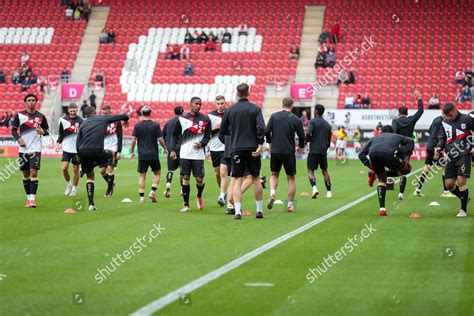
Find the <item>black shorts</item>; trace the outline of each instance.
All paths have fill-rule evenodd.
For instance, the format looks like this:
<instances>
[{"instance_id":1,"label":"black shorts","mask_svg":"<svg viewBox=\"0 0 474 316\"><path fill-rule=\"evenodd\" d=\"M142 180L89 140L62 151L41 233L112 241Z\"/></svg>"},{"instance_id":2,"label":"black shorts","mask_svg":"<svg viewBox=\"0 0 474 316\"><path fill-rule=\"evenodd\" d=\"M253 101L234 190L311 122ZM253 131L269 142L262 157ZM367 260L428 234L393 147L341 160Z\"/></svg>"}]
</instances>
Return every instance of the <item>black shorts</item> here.
<instances>
[{"instance_id":1,"label":"black shorts","mask_svg":"<svg viewBox=\"0 0 474 316\"><path fill-rule=\"evenodd\" d=\"M204 160L199 160L181 159L180 162L181 171L181 175L186 176L191 176L191 172L194 177L204 177L205 175L204 164Z\"/></svg>"},{"instance_id":2,"label":"black shorts","mask_svg":"<svg viewBox=\"0 0 474 316\"><path fill-rule=\"evenodd\" d=\"M146 173L148 170L149 167L153 172L160 171L161 169L161 165L159 160L139 160L138 163L137 171L140 173Z\"/></svg>"},{"instance_id":3,"label":"black shorts","mask_svg":"<svg viewBox=\"0 0 474 316\"><path fill-rule=\"evenodd\" d=\"M211 153L212 166L215 168L219 166L220 166L222 158L223 158L224 152L225 151L213 151L209 152Z\"/></svg>"},{"instance_id":4,"label":"black shorts","mask_svg":"<svg viewBox=\"0 0 474 316\"><path fill-rule=\"evenodd\" d=\"M245 151L237 151L232 154L232 167L231 176L237 178L242 177L246 175L246 167L248 172L248 173L254 177L258 177L260 175L261 163L261 157L252 157L252 150Z\"/></svg>"},{"instance_id":5,"label":"black shorts","mask_svg":"<svg viewBox=\"0 0 474 316\"><path fill-rule=\"evenodd\" d=\"M97 166L102 165L106 166L109 160L113 158L113 152L105 150L84 150L78 153L79 159L80 159L81 169L83 173L88 173L92 171Z\"/></svg>"},{"instance_id":6,"label":"black shorts","mask_svg":"<svg viewBox=\"0 0 474 316\"><path fill-rule=\"evenodd\" d=\"M438 159L434 159L434 154L435 154L434 150L428 150L427 148L426 153L425 165L429 165L431 166L437 164L440 158L443 157L443 153L440 153Z\"/></svg>"},{"instance_id":7,"label":"black shorts","mask_svg":"<svg viewBox=\"0 0 474 316\"><path fill-rule=\"evenodd\" d=\"M177 154L177 159L174 160L169 157L169 154L167 157L167 167L168 171L174 171L178 169L180 165L180 161L179 154Z\"/></svg>"},{"instance_id":8,"label":"black shorts","mask_svg":"<svg viewBox=\"0 0 474 316\"><path fill-rule=\"evenodd\" d=\"M77 154L75 153L73 153L65 152L63 150L62 159L61 161L64 162L72 163L74 165L79 165L79 158Z\"/></svg>"},{"instance_id":9,"label":"black shorts","mask_svg":"<svg viewBox=\"0 0 474 316\"><path fill-rule=\"evenodd\" d=\"M41 156L41 152L36 152L34 153L19 153L19 157L20 161L19 162L21 171L29 170L31 169L40 170Z\"/></svg>"},{"instance_id":10,"label":"black shorts","mask_svg":"<svg viewBox=\"0 0 474 316\"><path fill-rule=\"evenodd\" d=\"M271 171L274 172L279 173L281 169L282 165L284 168L287 176L295 176L296 174L296 158L294 154L282 154L276 153L271 155L270 166Z\"/></svg>"},{"instance_id":11,"label":"black shorts","mask_svg":"<svg viewBox=\"0 0 474 316\"><path fill-rule=\"evenodd\" d=\"M385 172L386 168L390 169L388 170L396 171L403 167L404 163L402 159L399 157L395 155L388 153L383 152L385 153L375 153L369 154L371 164L372 164L373 169L376 173L380 173Z\"/></svg>"},{"instance_id":12,"label":"black shorts","mask_svg":"<svg viewBox=\"0 0 474 316\"><path fill-rule=\"evenodd\" d=\"M115 158L115 152L109 151L112 153L111 157L106 161L108 162L103 163L100 165L99 166L100 168L113 167L117 167L118 162Z\"/></svg>"},{"instance_id":13,"label":"black shorts","mask_svg":"<svg viewBox=\"0 0 474 316\"><path fill-rule=\"evenodd\" d=\"M470 177L471 167L471 156L469 155L465 155L463 156L455 158L457 159L452 159L447 162L445 172L445 179L455 179L458 177L456 176L461 176L469 178Z\"/></svg>"},{"instance_id":14,"label":"black shorts","mask_svg":"<svg viewBox=\"0 0 474 316\"><path fill-rule=\"evenodd\" d=\"M328 170L327 154L318 154L310 153L308 154L307 163L307 169L310 170L317 170L319 165L322 171L323 170Z\"/></svg>"}]
</instances>

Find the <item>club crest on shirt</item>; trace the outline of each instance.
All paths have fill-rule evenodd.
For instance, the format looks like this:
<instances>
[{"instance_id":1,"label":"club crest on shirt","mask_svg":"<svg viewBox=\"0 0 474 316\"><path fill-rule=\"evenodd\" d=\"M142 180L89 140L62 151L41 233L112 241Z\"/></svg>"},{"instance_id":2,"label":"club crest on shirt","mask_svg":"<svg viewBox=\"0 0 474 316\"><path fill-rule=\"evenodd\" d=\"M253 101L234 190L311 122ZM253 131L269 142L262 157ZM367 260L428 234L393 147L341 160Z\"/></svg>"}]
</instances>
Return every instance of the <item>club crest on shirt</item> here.
<instances>
[{"instance_id":1,"label":"club crest on shirt","mask_svg":"<svg viewBox=\"0 0 474 316\"><path fill-rule=\"evenodd\" d=\"M115 134L117 130L117 123L112 123L107 126L106 134Z\"/></svg>"},{"instance_id":2,"label":"club crest on shirt","mask_svg":"<svg viewBox=\"0 0 474 316\"><path fill-rule=\"evenodd\" d=\"M464 129L462 130L466 129L466 124L464 123L461 124L461 129Z\"/></svg>"}]
</instances>

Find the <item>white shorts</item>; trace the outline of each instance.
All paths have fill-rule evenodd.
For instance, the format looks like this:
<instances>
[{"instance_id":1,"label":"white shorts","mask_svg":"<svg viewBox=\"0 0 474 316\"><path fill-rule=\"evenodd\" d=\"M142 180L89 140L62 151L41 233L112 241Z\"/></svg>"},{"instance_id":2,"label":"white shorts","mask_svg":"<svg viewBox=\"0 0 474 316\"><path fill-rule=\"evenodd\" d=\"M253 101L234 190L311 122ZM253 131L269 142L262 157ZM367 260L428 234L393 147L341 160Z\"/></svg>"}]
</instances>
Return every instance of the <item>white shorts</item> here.
<instances>
[{"instance_id":1,"label":"white shorts","mask_svg":"<svg viewBox=\"0 0 474 316\"><path fill-rule=\"evenodd\" d=\"M354 142L354 148L357 149L362 147L360 142Z\"/></svg>"},{"instance_id":2,"label":"white shorts","mask_svg":"<svg viewBox=\"0 0 474 316\"><path fill-rule=\"evenodd\" d=\"M343 149L347 148L346 147L346 141L344 140L340 140L338 139L336 143L336 148Z\"/></svg>"}]
</instances>

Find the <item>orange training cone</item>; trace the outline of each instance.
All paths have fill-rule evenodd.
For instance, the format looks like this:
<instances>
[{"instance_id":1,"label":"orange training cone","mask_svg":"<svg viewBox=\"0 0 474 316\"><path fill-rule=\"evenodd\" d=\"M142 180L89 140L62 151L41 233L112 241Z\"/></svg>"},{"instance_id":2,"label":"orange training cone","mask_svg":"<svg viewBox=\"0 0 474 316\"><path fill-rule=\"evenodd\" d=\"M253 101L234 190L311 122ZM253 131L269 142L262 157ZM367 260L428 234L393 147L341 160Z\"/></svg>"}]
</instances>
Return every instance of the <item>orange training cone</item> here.
<instances>
[{"instance_id":1,"label":"orange training cone","mask_svg":"<svg viewBox=\"0 0 474 316\"><path fill-rule=\"evenodd\" d=\"M252 212L247 210L246 210L242 212L243 217L244 216L248 216L252 215Z\"/></svg>"},{"instance_id":2,"label":"orange training cone","mask_svg":"<svg viewBox=\"0 0 474 316\"><path fill-rule=\"evenodd\" d=\"M410 216L410 218L422 218L422 216L418 213L412 213Z\"/></svg>"},{"instance_id":3,"label":"orange training cone","mask_svg":"<svg viewBox=\"0 0 474 316\"><path fill-rule=\"evenodd\" d=\"M71 208L70 208L67 209L63 212L66 214L73 214L77 212L73 209Z\"/></svg>"},{"instance_id":4,"label":"orange training cone","mask_svg":"<svg viewBox=\"0 0 474 316\"><path fill-rule=\"evenodd\" d=\"M305 191L303 192L301 192L300 196L309 196L309 193Z\"/></svg>"}]
</instances>

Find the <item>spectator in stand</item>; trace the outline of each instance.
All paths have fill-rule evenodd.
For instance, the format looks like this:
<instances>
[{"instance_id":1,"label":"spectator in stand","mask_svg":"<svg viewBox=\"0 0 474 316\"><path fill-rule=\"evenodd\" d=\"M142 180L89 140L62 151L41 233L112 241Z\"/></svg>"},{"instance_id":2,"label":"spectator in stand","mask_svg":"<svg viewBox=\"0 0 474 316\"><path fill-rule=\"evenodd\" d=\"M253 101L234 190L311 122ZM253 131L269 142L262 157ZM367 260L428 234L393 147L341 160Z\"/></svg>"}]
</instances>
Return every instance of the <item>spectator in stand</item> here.
<instances>
[{"instance_id":1,"label":"spectator in stand","mask_svg":"<svg viewBox=\"0 0 474 316\"><path fill-rule=\"evenodd\" d=\"M464 83L465 78L465 74L462 69L458 69L458 70L455 74L455 82L456 84L460 84L463 85Z\"/></svg>"},{"instance_id":2,"label":"spectator in stand","mask_svg":"<svg viewBox=\"0 0 474 316\"><path fill-rule=\"evenodd\" d=\"M472 81L473 76L474 74L472 70L468 71L466 71L465 74L465 83L470 89L473 86Z\"/></svg>"},{"instance_id":3,"label":"spectator in stand","mask_svg":"<svg viewBox=\"0 0 474 316\"><path fill-rule=\"evenodd\" d=\"M17 69L13 69L12 78L12 83L17 84L20 82L20 71Z\"/></svg>"},{"instance_id":4,"label":"spectator in stand","mask_svg":"<svg viewBox=\"0 0 474 316\"><path fill-rule=\"evenodd\" d=\"M185 44L189 44L193 43L193 39L192 34L188 31L190 30L187 30L185 35L184 42Z\"/></svg>"},{"instance_id":5,"label":"spectator in stand","mask_svg":"<svg viewBox=\"0 0 474 316\"><path fill-rule=\"evenodd\" d=\"M91 95L89 97L90 106L97 108L95 107L97 107L96 104L96 99L97 97L94 92L95 91L91 91Z\"/></svg>"},{"instance_id":6,"label":"spectator in stand","mask_svg":"<svg viewBox=\"0 0 474 316\"><path fill-rule=\"evenodd\" d=\"M169 44L166 44L166 48L164 56L165 61L167 59L172 59L173 51L173 46Z\"/></svg>"},{"instance_id":7,"label":"spectator in stand","mask_svg":"<svg viewBox=\"0 0 474 316\"><path fill-rule=\"evenodd\" d=\"M100 34L100 43L104 43L103 44L110 42L109 41L108 35L105 29L103 29Z\"/></svg>"},{"instance_id":8,"label":"spectator in stand","mask_svg":"<svg viewBox=\"0 0 474 316\"><path fill-rule=\"evenodd\" d=\"M5 75L3 71L4 70L0 70L0 84L4 84L5 82Z\"/></svg>"},{"instance_id":9,"label":"spectator in stand","mask_svg":"<svg viewBox=\"0 0 474 316\"><path fill-rule=\"evenodd\" d=\"M369 109L371 104L371 101L369 95L368 97L368 93L367 95L366 93L362 99L362 108L365 109Z\"/></svg>"},{"instance_id":10,"label":"spectator in stand","mask_svg":"<svg viewBox=\"0 0 474 316\"><path fill-rule=\"evenodd\" d=\"M21 91L24 92L28 90L29 89L31 85L30 79L27 75L24 80L21 83Z\"/></svg>"},{"instance_id":11,"label":"spectator in stand","mask_svg":"<svg viewBox=\"0 0 474 316\"><path fill-rule=\"evenodd\" d=\"M102 75L100 70L98 68L95 72L94 76L95 80L95 82L100 82L103 88L105 85L105 80L103 75Z\"/></svg>"},{"instance_id":12,"label":"spectator in stand","mask_svg":"<svg viewBox=\"0 0 474 316\"><path fill-rule=\"evenodd\" d=\"M64 82L68 83L69 82L70 74L69 70L65 68L61 73L60 76L61 81Z\"/></svg>"},{"instance_id":13,"label":"spectator in stand","mask_svg":"<svg viewBox=\"0 0 474 316\"><path fill-rule=\"evenodd\" d=\"M190 58L190 49L188 45L189 44L185 44L181 47L180 54L180 59L183 60L189 60Z\"/></svg>"},{"instance_id":14,"label":"spectator in stand","mask_svg":"<svg viewBox=\"0 0 474 316\"><path fill-rule=\"evenodd\" d=\"M65 11L66 19L69 20L73 20L74 11L71 6L68 6Z\"/></svg>"},{"instance_id":15,"label":"spectator in stand","mask_svg":"<svg viewBox=\"0 0 474 316\"><path fill-rule=\"evenodd\" d=\"M8 111L5 111L4 115L0 118L0 126L3 126L8 127L9 125L9 121L10 123L11 116Z\"/></svg>"},{"instance_id":16,"label":"spectator in stand","mask_svg":"<svg viewBox=\"0 0 474 316\"><path fill-rule=\"evenodd\" d=\"M216 43L217 42L217 38L215 34L211 31L210 30L209 37L209 41Z\"/></svg>"},{"instance_id":17,"label":"spectator in stand","mask_svg":"<svg viewBox=\"0 0 474 316\"><path fill-rule=\"evenodd\" d=\"M429 105L428 109L439 109L440 101L438 96L435 92L430 98L429 101Z\"/></svg>"},{"instance_id":18,"label":"spectator in stand","mask_svg":"<svg viewBox=\"0 0 474 316\"><path fill-rule=\"evenodd\" d=\"M199 41L200 37L198 33L197 34L197 30L195 30L192 36L192 43L200 43Z\"/></svg>"},{"instance_id":19,"label":"spectator in stand","mask_svg":"<svg viewBox=\"0 0 474 316\"><path fill-rule=\"evenodd\" d=\"M336 54L334 52L330 51L329 51L326 56L324 63L324 66L327 67L333 68L336 62Z\"/></svg>"},{"instance_id":20,"label":"spectator in stand","mask_svg":"<svg viewBox=\"0 0 474 316\"><path fill-rule=\"evenodd\" d=\"M355 100L354 104L354 108L357 109L361 109L362 107L362 96L359 94L358 94Z\"/></svg>"},{"instance_id":21,"label":"spectator in stand","mask_svg":"<svg viewBox=\"0 0 474 316\"><path fill-rule=\"evenodd\" d=\"M467 85L465 85L462 91L461 97L462 102L471 102L472 100L472 93L470 89Z\"/></svg>"},{"instance_id":22,"label":"spectator in stand","mask_svg":"<svg viewBox=\"0 0 474 316\"><path fill-rule=\"evenodd\" d=\"M142 113L141 112L144 106L145 105L140 105L136 111L137 116L140 118L142 115Z\"/></svg>"},{"instance_id":23,"label":"spectator in stand","mask_svg":"<svg viewBox=\"0 0 474 316\"><path fill-rule=\"evenodd\" d=\"M208 40L210 41L206 42L205 47L205 52L209 52L207 51L214 52L216 49L216 43L212 41Z\"/></svg>"},{"instance_id":24,"label":"spectator in stand","mask_svg":"<svg viewBox=\"0 0 474 316\"><path fill-rule=\"evenodd\" d=\"M38 92L47 93L49 94L50 91L49 90L48 80L46 76L40 76L38 79L37 84L38 82Z\"/></svg>"},{"instance_id":25,"label":"spectator in stand","mask_svg":"<svg viewBox=\"0 0 474 316\"><path fill-rule=\"evenodd\" d=\"M241 23L238 27L239 31L238 32L239 37L241 35L243 35L247 36L248 34L248 27L245 23Z\"/></svg>"},{"instance_id":26,"label":"spectator in stand","mask_svg":"<svg viewBox=\"0 0 474 316\"><path fill-rule=\"evenodd\" d=\"M84 99L83 101L83 105L82 103L80 110L82 114L82 117L85 118L86 116L85 117L85 112L84 112L87 107L89 106L87 102L88 101Z\"/></svg>"},{"instance_id":27,"label":"spectator in stand","mask_svg":"<svg viewBox=\"0 0 474 316\"><path fill-rule=\"evenodd\" d=\"M193 76L194 72L194 70L192 64L188 61L185 67L183 72L183 76Z\"/></svg>"},{"instance_id":28,"label":"spectator in stand","mask_svg":"<svg viewBox=\"0 0 474 316\"><path fill-rule=\"evenodd\" d=\"M350 68L348 74L348 84L355 84L355 76L352 68Z\"/></svg>"},{"instance_id":29,"label":"spectator in stand","mask_svg":"<svg viewBox=\"0 0 474 316\"><path fill-rule=\"evenodd\" d=\"M128 116L129 118L133 114L134 110L132 105L127 103L124 103L121 108L120 114L124 114Z\"/></svg>"},{"instance_id":30,"label":"spectator in stand","mask_svg":"<svg viewBox=\"0 0 474 316\"><path fill-rule=\"evenodd\" d=\"M171 59L179 60L180 58L180 50L178 45L176 44L174 45L173 46L173 47Z\"/></svg>"},{"instance_id":31,"label":"spectator in stand","mask_svg":"<svg viewBox=\"0 0 474 316\"><path fill-rule=\"evenodd\" d=\"M82 15L82 19L84 19L87 23L89 20L89 19L91 12L91 6L88 2L83 5Z\"/></svg>"},{"instance_id":32,"label":"spectator in stand","mask_svg":"<svg viewBox=\"0 0 474 316\"><path fill-rule=\"evenodd\" d=\"M318 41L320 44L328 42L329 39L331 35L328 29L327 29L323 31L320 35L318 39Z\"/></svg>"},{"instance_id":33,"label":"spectator in stand","mask_svg":"<svg viewBox=\"0 0 474 316\"><path fill-rule=\"evenodd\" d=\"M340 31L340 27L339 20L336 20L335 23L332 28L331 33L332 40L334 44L338 44L339 43Z\"/></svg>"},{"instance_id":34,"label":"spectator in stand","mask_svg":"<svg viewBox=\"0 0 474 316\"><path fill-rule=\"evenodd\" d=\"M344 106L345 109L353 109L354 107L355 99L353 95L352 94L348 94L345 99Z\"/></svg>"},{"instance_id":35,"label":"spectator in stand","mask_svg":"<svg viewBox=\"0 0 474 316\"><path fill-rule=\"evenodd\" d=\"M199 43L207 43L209 41L209 37L207 35L204 31L202 31L199 37Z\"/></svg>"},{"instance_id":36,"label":"spectator in stand","mask_svg":"<svg viewBox=\"0 0 474 316\"><path fill-rule=\"evenodd\" d=\"M22 55L20 59L20 66L23 66L28 63L30 59L30 55L28 54L26 50L23 50Z\"/></svg>"},{"instance_id":37,"label":"spectator in stand","mask_svg":"<svg viewBox=\"0 0 474 316\"><path fill-rule=\"evenodd\" d=\"M223 34L222 43L226 43L231 44L231 40L232 36L230 32L227 29L224 34L223 32Z\"/></svg>"},{"instance_id":38,"label":"spectator in stand","mask_svg":"<svg viewBox=\"0 0 474 316\"><path fill-rule=\"evenodd\" d=\"M299 48L296 44L292 44L294 45L291 45L290 49L289 58L292 59L298 59L299 57Z\"/></svg>"},{"instance_id":39,"label":"spectator in stand","mask_svg":"<svg viewBox=\"0 0 474 316\"><path fill-rule=\"evenodd\" d=\"M79 8L82 8L78 6L74 11L74 20L80 20L81 16L81 9Z\"/></svg>"},{"instance_id":40,"label":"spectator in stand","mask_svg":"<svg viewBox=\"0 0 474 316\"><path fill-rule=\"evenodd\" d=\"M338 77L337 83L338 87L340 84L348 84L349 76L346 70L344 69L342 70L341 70Z\"/></svg>"},{"instance_id":41,"label":"spectator in stand","mask_svg":"<svg viewBox=\"0 0 474 316\"><path fill-rule=\"evenodd\" d=\"M319 49L319 53L325 58L329 50L328 44L324 43L320 45Z\"/></svg>"},{"instance_id":42,"label":"spectator in stand","mask_svg":"<svg viewBox=\"0 0 474 316\"><path fill-rule=\"evenodd\" d=\"M108 37L108 43L112 43L115 44L116 42L116 35L114 31L112 30L111 30L107 33Z\"/></svg>"},{"instance_id":43,"label":"spectator in stand","mask_svg":"<svg viewBox=\"0 0 474 316\"><path fill-rule=\"evenodd\" d=\"M316 70L318 68L323 68L325 65L325 59L321 53L319 51L316 59L315 66Z\"/></svg>"}]
</instances>

